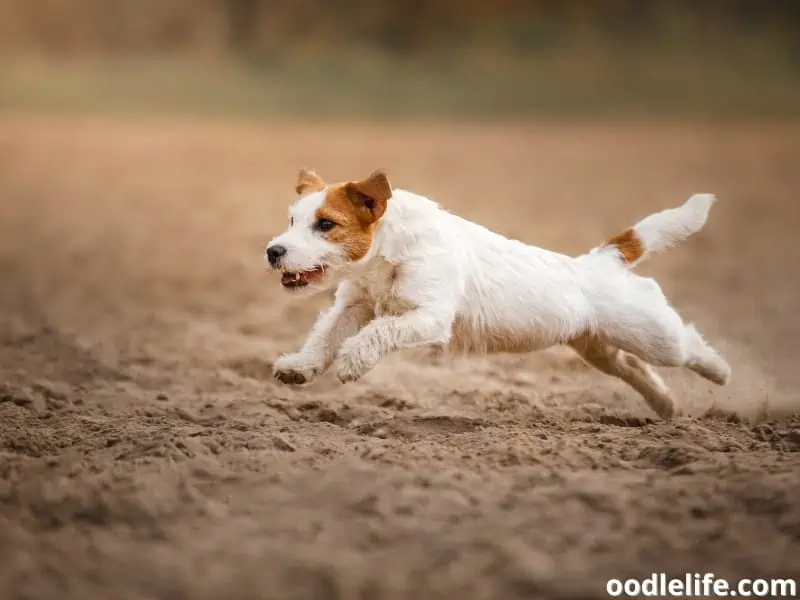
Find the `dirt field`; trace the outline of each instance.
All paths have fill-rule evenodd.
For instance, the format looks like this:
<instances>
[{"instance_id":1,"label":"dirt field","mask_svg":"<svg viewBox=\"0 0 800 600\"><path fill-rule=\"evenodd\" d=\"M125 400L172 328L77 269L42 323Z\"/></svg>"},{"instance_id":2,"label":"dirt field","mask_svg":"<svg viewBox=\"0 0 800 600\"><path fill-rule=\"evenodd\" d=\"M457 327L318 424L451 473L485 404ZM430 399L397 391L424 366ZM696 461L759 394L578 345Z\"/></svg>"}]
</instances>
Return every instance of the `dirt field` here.
<instances>
[{"instance_id":1,"label":"dirt field","mask_svg":"<svg viewBox=\"0 0 800 600\"><path fill-rule=\"evenodd\" d=\"M0 132L0 597L35 599L306 599L605 597L605 580L659 573L710 572L731 578L797 575L800 547L800 418L787 416L798 404L800 337L800 203L800 125L553 125L459 126L224 124L4 118ZM660 279L669 297L732 361L735 379L722 391L687 373L664 372L691 417L660 422L632 390L586 367L568 351L459 360L420 352L392 356L360 382L343 386L330 374L307 389L291 389L271 381L271 360L298 346L327 297L301 300L283 293L276 277L262 269L265 242L283 227L297 169L308 164L331 180L361 176L385 166L396 185L431 195L447 207L516 238L575 254L653 211L680 203L694 191L715 191L720 197L703 232L640 269Z\"/></svg>"}]
</instances>

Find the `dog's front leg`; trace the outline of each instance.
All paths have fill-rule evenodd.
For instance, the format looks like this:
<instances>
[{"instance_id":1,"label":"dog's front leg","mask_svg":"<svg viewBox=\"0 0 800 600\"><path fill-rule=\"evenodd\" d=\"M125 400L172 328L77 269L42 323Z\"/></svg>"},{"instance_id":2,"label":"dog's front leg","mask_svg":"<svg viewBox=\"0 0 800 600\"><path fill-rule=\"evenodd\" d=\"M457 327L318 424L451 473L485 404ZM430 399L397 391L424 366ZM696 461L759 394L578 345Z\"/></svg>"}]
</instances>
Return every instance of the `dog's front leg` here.
<instances>
[{"instance_id":1,"label":"dog's front leg","mask_svg":"<svg viewBox=\"0 0 800 600\"><path fill-rule=\"evenodd\" d=\"M376 318L357 333L343 342L337 360L337 375L341 382L355 381L372 369L382 358L393 351L423 345L449 342L454 317L440 308L416 308L400 316L387 316Z\"/></svg>"},{"instance_id":2,"label":"dog's front leg","mask_svg":"<svg viewBox=\"0 0 800 600\"><path fill-rule=\"evenodd\" d=\"M359 331L373 316L372 310L351 293L340 288L333 306L319 316L300 351L296 353L282 356L274 363L274 377L282 382L289 384L301 384L308 383L328 368L334 360L343 341Z\"/></svg>"}]
</instances>

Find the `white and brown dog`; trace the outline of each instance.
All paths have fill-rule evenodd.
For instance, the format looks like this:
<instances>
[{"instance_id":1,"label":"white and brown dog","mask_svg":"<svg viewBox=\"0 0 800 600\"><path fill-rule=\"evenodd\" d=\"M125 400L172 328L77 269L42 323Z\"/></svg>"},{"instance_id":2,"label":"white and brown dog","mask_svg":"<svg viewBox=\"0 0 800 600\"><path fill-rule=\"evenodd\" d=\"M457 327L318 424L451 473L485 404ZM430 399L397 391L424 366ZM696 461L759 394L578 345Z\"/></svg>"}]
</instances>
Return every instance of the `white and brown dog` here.
<instances>
[{"instance_id":1,"label":"white and brown dog","mask_svg":"<svg viewBox=\"0 0 800 600\"><path fill-rule=\"evenodd\" d=\"M685 366L720 386L729 380L730 366L670 305L656 281L633 274L631 268L650 255L664 250L702 228L715 196L697 193L681 206L654 214L581 256L571 257L507 238L444 210L432 200L391 186L384 172L377 171L362 180L328 185L311 170L301 170L296 188L299 197L290 208L288 229L269 243L265 255L271 268L282 271L282 285L288 290L323 290L337 286L333 307L320 315L300 352L280 357L274 364L275 377L286 384L307 384L335 362L337 377L343 382L360 379L386 355L397 350L433 344L464 352L525 352L565 343L575 349L589 364L632 385L661 417L668 418L677 412L669 389L651 366Z\"/></svg>"}]
</instances>

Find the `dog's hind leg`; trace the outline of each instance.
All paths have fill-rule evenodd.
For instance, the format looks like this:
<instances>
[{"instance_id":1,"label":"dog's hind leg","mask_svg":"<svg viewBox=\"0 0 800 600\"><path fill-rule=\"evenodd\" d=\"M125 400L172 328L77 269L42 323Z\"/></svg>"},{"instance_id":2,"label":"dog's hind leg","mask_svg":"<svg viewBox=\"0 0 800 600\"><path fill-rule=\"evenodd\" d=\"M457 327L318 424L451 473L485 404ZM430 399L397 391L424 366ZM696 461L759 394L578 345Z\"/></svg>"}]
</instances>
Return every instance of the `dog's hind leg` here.
<instances>
[{"instance_id":1,"label":"dog's hind leg","mask_svg":"<svg viewBox=\"0 0 800 600\"><path fill-rule=\"evenodd\" d=\"M626 298L617 298L614 309L603 324L602 335L611 345L634 355L652 365L670 367L686 367L716 384L725 386L731 374L730 366L701 336L693 325L686 325L676 311L667 303L662 294L643 293L640 285L639 294Z\"/></svg>"},{"instance_id":2,"label":"dog's hind leg","mask_svg":"<svg viewBox=\"0 0 800 600\"><path fill-rule=\"evenodd\" d=\"M731 373L731 369L727 362L705 341L693 325L685 325L685 338L688 354L685 366L707 379L718 385L725 385L729 380Z\"/></svg>"},{"instance_id":3,"label":"dog's hind leg","mask_svg":"<svg viewBox=\"0 0 800 600\"><path fill-rule=\"evenodd\" d=\"M731 374L731 369L727 362L704 340L693 325L684 325L676 313L670 309L666 311L654 311L653 318L648 321L644 319L635 326L620 327L607 335L612 345L638 357L647 363L658 366L671 367L687 367L701 376L718 385L726 385Z\"/></svg>"},{"instance_id":4,"label":"dog's hind leg","mask_svg":"<svg viewBox=\"0 0 800 600\"><path fill-rule=\"evenodd\" d=\"M607 374L618 377L627 383L642 395L649 406L662 418L669 419L676 414L675 404L669 389L660 376L646 363L634 355L619 349L606 343L597 337L585 336L570 343L571 347L590 365Z\"/></svg>"}]
</instances>

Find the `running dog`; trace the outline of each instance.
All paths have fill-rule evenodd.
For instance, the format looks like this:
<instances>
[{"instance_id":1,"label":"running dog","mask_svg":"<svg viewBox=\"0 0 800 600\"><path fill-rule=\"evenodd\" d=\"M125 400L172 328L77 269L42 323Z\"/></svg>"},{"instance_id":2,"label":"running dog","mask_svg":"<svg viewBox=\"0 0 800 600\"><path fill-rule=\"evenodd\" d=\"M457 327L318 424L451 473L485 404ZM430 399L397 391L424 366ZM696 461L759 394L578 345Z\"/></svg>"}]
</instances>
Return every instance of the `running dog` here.
<instances>
[{"instance_id":1,"label":"running dog","mask_svg":"<svg viewBox=\"0 0 800 600\"><path fill-rule=\"evenodd\" d=\"M660 417L670 418L678 412L670 390L651 366L686 367L718 385L726 384L732 372L727 362L671 306L656 281L636 275L631 269L648 257L665 250L701 229L716 198L711 194L695 194L680 206L652 214L581 256L572 257L513 240L447 211L428 198L391 186L386 174L377 170L364 179L327 185L313 170L300 170L287 230L270 241L265 252L269 267L282 273L282 287L293 292L336 288L334 306L320 315L299 352L282 356L274 364L274 376L284 384L306 384L333 365L340 382L359 380L390 352L425 345L440 345L461 353L524 352L569 344L588 364L633 386Z\"/></svg>"}]
</instances>

